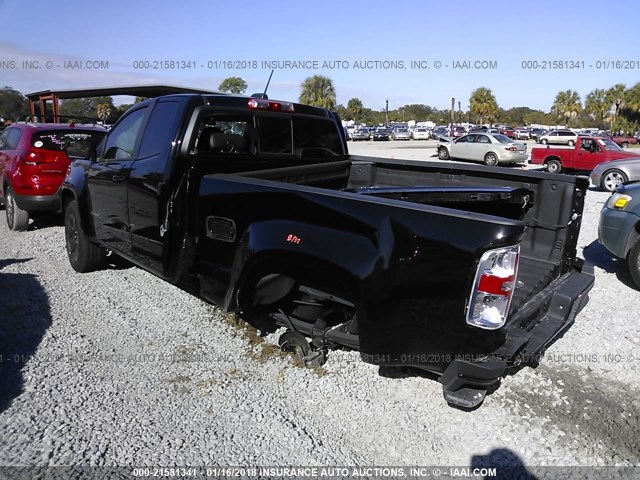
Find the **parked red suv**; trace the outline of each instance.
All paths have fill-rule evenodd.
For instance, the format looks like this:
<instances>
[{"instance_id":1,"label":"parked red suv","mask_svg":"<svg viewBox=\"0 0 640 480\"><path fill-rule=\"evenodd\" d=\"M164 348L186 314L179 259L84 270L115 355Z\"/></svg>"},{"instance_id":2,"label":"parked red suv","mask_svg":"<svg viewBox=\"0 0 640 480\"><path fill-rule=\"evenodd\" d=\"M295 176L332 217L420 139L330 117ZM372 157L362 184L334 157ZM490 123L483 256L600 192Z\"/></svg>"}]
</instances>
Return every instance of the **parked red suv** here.
<instances>
[{"instance_id":1,"label":"parked red suv","mask_svg":"<svg viewBox=\"0 0 640 480\"><path fill-rule=\"evenodd\" d=\"M107 133L104 128L95 126L56 124L20 124L9 125L0 135L0 196L4 201L7 223L11 230L20 231L28 229L29 213L37 211L59 211L61 207L59 191L68 169L72 157L86 158Z\"/></svg>"}]
</instances>

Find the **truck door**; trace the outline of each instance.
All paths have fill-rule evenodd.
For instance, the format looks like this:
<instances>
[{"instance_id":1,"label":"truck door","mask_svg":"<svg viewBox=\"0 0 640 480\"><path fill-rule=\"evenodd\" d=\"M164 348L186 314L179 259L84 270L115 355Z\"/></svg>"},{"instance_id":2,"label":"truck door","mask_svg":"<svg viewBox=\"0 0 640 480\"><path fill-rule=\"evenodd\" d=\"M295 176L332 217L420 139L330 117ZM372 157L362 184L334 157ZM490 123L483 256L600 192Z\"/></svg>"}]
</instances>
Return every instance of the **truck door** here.
<instances>
[{"instance_id":1,"label":"truck door","mask_svg":"<svg viewBox=\"0 0 640 480\"><path fill-rule=\"evenodd\" d=\"M167 206L170 196L170 161L172 149L177 145L176 140L178 126L180 122L180 102L175 99L161 99L154 105L143 133L139 153L131 168L128 184L128 214L130 218L132 250L133 255L152 269L162 274L163 266L163 238L167 227L164 223L167 212Z\"/></svg>"},{"instance_id":2,"label":"truck door","mask_svg":"<svg viewBox=\"0 0 640 480\"><path fill-rule=\"evenodd\" d=\"M574 161L572 166L567 168L572 168L578 170L583 170L590 171L594 169L597 164L602 160L602 153L594 139L588 138L579 138L573 156Z\"/></svg>"},{"instance_id":3,"label":"truck door","mask_svg":"<svg viewBox=\"0 0 640 480\"><path fill-rule=\"evenodd\" d=\"M127 181L139 147L142 130L149 110L149 106L145 105L128 113L115 125L106 138L105 145L96 162L92 163L88 172L87 183L89 196L91 201L94 226L97 238L116 251L126 254L131 254L131 242L128 207Z\"/></svg>"}]
</instances>

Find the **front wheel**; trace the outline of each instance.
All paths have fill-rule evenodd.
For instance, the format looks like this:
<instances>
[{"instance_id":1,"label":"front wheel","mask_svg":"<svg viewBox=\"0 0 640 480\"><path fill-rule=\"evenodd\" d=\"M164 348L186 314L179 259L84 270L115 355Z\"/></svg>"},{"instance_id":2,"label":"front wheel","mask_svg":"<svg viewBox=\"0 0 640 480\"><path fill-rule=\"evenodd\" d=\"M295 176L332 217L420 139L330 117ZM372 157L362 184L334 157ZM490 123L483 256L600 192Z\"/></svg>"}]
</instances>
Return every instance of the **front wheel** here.
<instances>
[{"instance_id":1,"label":"front wheel","mask_svg":"<svg viewBox=\"0 0 640 480\"><path fill-rule=\"evenodd\" d=\"M543 145L547 145L548 144L548 140L546 139L542 139L541 142Z\"/></svg>"},{"instance_id":2,"label":"front wheel","mask_svg":"<svg viewBox=\"0 0 640 480\"><path fill-rule=\"evenodd\" d=\"M625 174L619 170L615 169L607 172L602 176L601 183L601 188L606 191L613 192L618 185L627 182L628 180Z\"/></svg>"},{"instance_id":3,"label":"front wheel","mask_svg":"<svg viewBox=\"0 0 640 480\"><path fill-rule=\"evenodd\" d=\"M487 153L484 159L485 164L488 166L494 166L498 165L498 159L495 153Z\"/></svg>"},{"instance_id":4,"label":"front wheel","mask_svg":"<svg viewBox=\"0 0 640 480\"><path fill-rule=\"evenodd\" d=\"M631 276L635 284L640 288L640 238L635 243L630 252L628 256L628 265Z\"/></svg>"},{"instance_id":5,"label":"front wheel","mask_svg":"<svg viewBox=\"0 0 640 480\"><path fill-rule=\"evenodd\" d=\"M14 193L11 187L7 186L6 189L4 204L5 202L6 218L7 224L10 230L15 231L23 231L27 230L29 222L29 214L27 211L20 208L15 201Z\"/></svg>"},{"instance_id":6,"label":"front wheel","mask_svg":"<svg viewBox=\"0 0 640 480\"><path fill-rule=\"evenodd\" d=\"M569 140L567 143L568 146L573 147L575 144L576 143L572 140Z\"/></svg>"},{"instance_id":7,"label":"front wheel","mask_svg":"<svg viewBox=\"0 0 640 480\"><path fill-rule=\"evenodd\" d=\"M440 147L438 151L438 158L441 160L447 160L450 158L448 150L444 147Z\"/></svg>"},{"instance_id":8,"label":"front wheel","mask_svg":"<svg viewBox=\"0 0 640 480\"><path fill-rule=\"evenodd\" d=\"M67 206L65 210L65 234L66 248L71 266L76 272L83 273L94 271L100 269L104 262L106 255L106 250L91 242L82 229L80 214L78 204L76 200L72 200Z\"/></svg>"},{"instance_id":9,"label":"front wheel","mask_svg":"<svg viewBox=\"0 0 640 480\"><path fill-rule=\"evenodd\" d=\"M546 167L548 172L551 173L560 173L562 170L562 164L557 160L551 160L547 162Z\"/></svg>"},{"instance_id":10,"label":"front wheel","mask_svg":"<svg viewBox=\"0 0 640 480\"><path fill-rule=\"evenodd\" d=\"M629 143L627 142L622 142L621 145L621 147L626 149L628 147Z\"/></svg>"}]
</instances>

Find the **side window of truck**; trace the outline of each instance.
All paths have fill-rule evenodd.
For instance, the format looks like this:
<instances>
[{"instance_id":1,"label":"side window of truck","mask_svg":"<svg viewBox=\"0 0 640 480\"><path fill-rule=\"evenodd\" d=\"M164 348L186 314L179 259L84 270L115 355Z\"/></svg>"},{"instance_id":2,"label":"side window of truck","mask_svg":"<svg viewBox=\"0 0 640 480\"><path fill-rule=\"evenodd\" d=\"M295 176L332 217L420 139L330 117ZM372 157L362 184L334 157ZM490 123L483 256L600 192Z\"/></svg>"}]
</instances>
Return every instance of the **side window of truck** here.
<instances>
[{"instance_id":1,"label":"side window of truck","mask_svg":"<svg viewBox=\"0 0 640 480\"><path fill-rule=\"evenodd\" d=\"M145 128L138 157L143 158L160 154L165 148L170 148L175 136L179 120L179 104L175 101L160 101L155 105Z\"/></svg>"},{"instance_id":2,"label":"side window of truck","mask_svg":"<svg viewBox=\"0 0 640 480\"><path fill-rule=\"evenodd\" d=\"M144 107L129 114L118 124L113 129L108 135L104 152L103 160L124 160L132 157L138 136L149 107Z\"/></svg>"}]
</instances>

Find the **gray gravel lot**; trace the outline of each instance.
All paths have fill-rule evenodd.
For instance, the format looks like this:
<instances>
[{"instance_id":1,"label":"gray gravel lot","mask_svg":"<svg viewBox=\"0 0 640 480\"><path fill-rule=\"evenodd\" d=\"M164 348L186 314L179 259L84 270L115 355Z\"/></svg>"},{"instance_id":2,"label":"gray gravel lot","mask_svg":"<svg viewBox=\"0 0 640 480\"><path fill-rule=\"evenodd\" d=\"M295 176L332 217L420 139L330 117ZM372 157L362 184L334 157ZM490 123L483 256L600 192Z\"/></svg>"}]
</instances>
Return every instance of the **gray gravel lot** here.
<instances>
[{"instance_id":1,"label":"gray gravel lot","mask_svg":"<svg viewBox=\"0 0 640 480\"><path fill-rule=\"evenodd\" d=\"M587 197L578 253L596 264L596 283L589 303L567 334L549 349L541 365L505 379L501 388L488 397L481 409L468 413L449 408L443 400L440 383L409 372L385 371L361 362L355 352L334 352L323 369L304 370L276 351L277 334L262 339L221 311L143 271L121 262L105 271L82 275L73 272L66 258L62 225L38 222L25 233L9 232L2 217L0 228L0 465L470 465L478 459L500 465L520 461L527 465L639 465L640 456L640 293L634 288L623 262L616 261L596 242L598 213L609 194L591 190ZM350 143L351 153L427 160L430 149L415 142Z\"/></svg>"}]
</instances>

